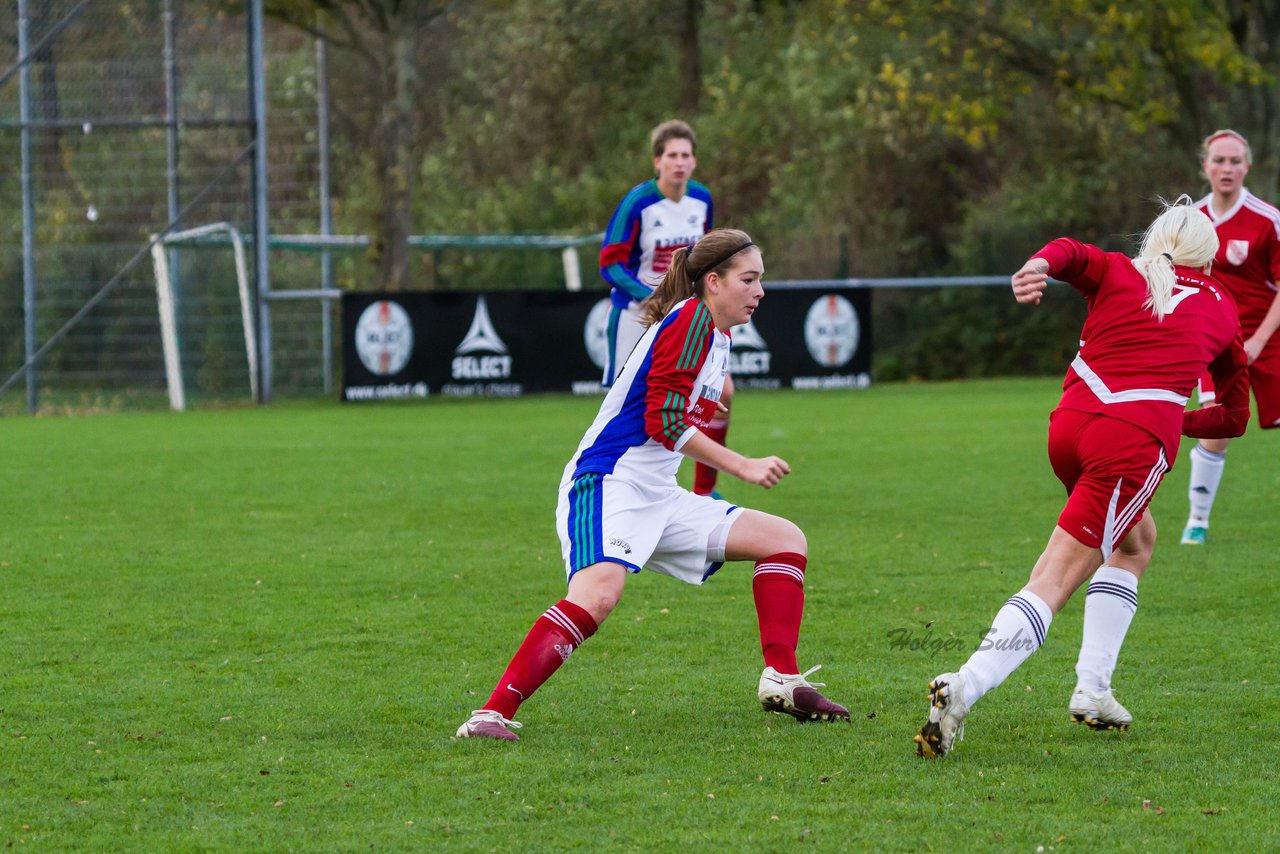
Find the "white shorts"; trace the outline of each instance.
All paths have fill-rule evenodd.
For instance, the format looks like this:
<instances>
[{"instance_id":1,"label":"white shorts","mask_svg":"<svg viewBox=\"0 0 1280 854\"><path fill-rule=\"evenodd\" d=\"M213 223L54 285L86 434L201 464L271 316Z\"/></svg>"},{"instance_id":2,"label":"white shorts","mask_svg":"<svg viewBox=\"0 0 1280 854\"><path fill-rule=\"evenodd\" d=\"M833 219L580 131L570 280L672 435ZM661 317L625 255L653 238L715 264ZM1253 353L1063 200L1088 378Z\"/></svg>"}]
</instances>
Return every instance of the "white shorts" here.
<instances>
[{"instance_id":1,"label":"white shorts","mask_svg":"<svg viewBox=\"0 0 1280 854\"><path fill-rule=\"evenodd\" d=\"M635 573L645 568L699 586L723 564L729 530L744 509L719 499L694 494L674 484L659 488L637 484L608 475L588 474L561 485L556 514L556 522L568 579L579 569L603 561L617 562Z\"/></svg>"},{"instance_id":2,"label":"white shorts","mask_svg":"<svg viewBox=\"0 0 1280 854\"><path fill-rule=\"evenodd\" d=\"M625 310L611 305L606 333L609 349L602 385L607 388L612 386L629 356L648 329L641 321L642 303L633 302Z\"/></svg>"}]
</instances>

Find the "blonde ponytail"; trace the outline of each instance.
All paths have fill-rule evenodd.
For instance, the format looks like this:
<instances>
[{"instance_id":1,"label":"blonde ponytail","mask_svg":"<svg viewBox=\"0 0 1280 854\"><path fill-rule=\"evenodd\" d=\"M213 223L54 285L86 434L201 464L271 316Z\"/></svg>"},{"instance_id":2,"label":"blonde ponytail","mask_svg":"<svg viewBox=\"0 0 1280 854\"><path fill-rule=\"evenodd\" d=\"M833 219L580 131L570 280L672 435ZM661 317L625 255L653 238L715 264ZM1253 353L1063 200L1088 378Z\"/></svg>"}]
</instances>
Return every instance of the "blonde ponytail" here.
<instances>
[{"instance_id":1,"label":"blonde ponytail","mask_svg":"<svg viewBox=\"0 0 1280 854\"><path fill-rule=\"evenodd\" d=\"M1157 319L1162 319L1168 308L1176 279L1174 264L1200 270L1210 265L1219 248L1219 239L1212 223L1206 215L1194 207L1190 196L1182 195L1172 203L1161 201L1165 208L1143 235L1140 252L1132 262L1147 282L1148 296L1143 306L1150 309Z\"/></svg>"}]
</instances>

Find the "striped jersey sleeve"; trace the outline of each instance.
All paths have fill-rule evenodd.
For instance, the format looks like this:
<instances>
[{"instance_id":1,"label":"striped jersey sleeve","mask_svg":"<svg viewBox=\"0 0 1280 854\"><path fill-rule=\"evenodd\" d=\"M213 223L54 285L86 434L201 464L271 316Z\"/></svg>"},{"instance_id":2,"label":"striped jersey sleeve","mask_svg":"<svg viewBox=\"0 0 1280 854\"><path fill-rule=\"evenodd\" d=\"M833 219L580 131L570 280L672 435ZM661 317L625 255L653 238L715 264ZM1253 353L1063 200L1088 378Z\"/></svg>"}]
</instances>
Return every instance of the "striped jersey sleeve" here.
<instances>
[{"instance_id":1,"label":"striped jersey sleeve","mask_svg":"<svg viewBox=\"0 0 1280 854\"><path fill-rule=\"evenodd\" d=\"M670 450L678 450L690 428L694 426L689 414L691 395L696 395L695 383L712 345L714 329L710 312L700 300L687 301L674 321L663 328L654 343L645 404L645 431L652 439Z\"/></svg>"},{"instance_id":2,"label":"striped jersey sleeve","mask_svg":"<svg viewBox=\"0 0 1280 854\"><path fill-rule=\"evenodd\" d=\"M655 201L656 186L652 180L632 189L616 209L608 225L599 258L599 267L602 278L612 287L625 293L634 300L642 300L650 294L653 289L638 279L641 250L639 243L642 223L641 213L645 207Z\"/></svg>"}]
</instances>

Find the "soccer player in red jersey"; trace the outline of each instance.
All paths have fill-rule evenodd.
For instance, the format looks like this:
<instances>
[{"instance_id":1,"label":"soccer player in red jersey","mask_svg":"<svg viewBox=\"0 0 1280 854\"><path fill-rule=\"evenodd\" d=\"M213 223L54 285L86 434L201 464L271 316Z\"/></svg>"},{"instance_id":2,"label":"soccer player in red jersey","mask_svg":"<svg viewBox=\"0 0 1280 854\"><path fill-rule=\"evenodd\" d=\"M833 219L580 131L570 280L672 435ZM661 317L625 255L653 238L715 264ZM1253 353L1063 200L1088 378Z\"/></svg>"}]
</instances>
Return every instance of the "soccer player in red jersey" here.
<instances>
[{"instance_id":1,"label":"soccer player in red jersey","mask_svg":"<svg viewBox=\"0 0 1280 854\"><path fill-rule=\"evenodd\" d=\"M515 712L607 618L619 601L628 574L648 570L700 586L727 561L755 561L752 586L765 665L758 684L758 699L766 711L788 714L800 720L849 720L848 710L824 697L799 668L795 655L803 609L808 546L802 530L786 519L679 488L675 474L685 456L769 489L790 472L789 464L777 457L748 458L714 441L703 432L717 412L728 370L729 329L750 319L763 296L761 252L744 232L722 228L675 252L662 284L646 299L642 319L647 328L601 405L600 411L563 473L556 517L568 581L567 595L536 620L487 701L457 730L457 736L516 740Z\"/></svg>"},{"instance_id":2,"label":"soccer player in red jersey","mask_svg":"<svg viewBox=\"0 0 1280 854\"><path fill-rule=\"evenodd\" d=\"M1081 584L1089 578L1076 686L1068 706L1072 719L1096 729L1126 729L1133 719L1111 693L1111 676L1136 606L1138 581L1148 566L1155 540L1155 524L1144 511L1178 452L1180 434L1204 438L1241 436L1248 420L1248 370L1234 303L1207 274L1219 245L1213 225L1187 201L1168 206L1148 229L1136 259L1066 238L1054 240L1035 254L1011 279L1017 302L1038 304L1050 275L1067 282L1087 299L1088 315L1080 337L1080 348L1066 375L1062 398L1050 421L1048 448L1051 465L1068 492L1067 503L1026 585L1003 605L976 651L958 671L940 674L929 684L930 716L915 738L918 754L934 758L950 752L975 701L1004 681L1043 642L1052 619ZM1218 385L1219 406L1186 413L1189 394L1207 367Z\"/></svg>"},{"instance_id":3,"label":"soccer player in red jersey","mask_svg":"<svg viewBox=\"0 0 1280 854\"><path fill-rule=\"evenodd\" d=\"M1218 130L1206 137L1202 149L1203 168L1212 192L1196 204L1214 224L1221 243L1211 271L1237 302L1249 363L1250 382L1257 405L1259 426L1265 430L1280 427L1280 335L1275 334L1280 322L1280 211L1251 194L1243 184L1253 159L1246 138L1231 130ZM1189 515L1180 542L1198 546L1206 542L1210 515L1223 474L1228 444L1227 439L1202 439L1190 452ZM1200 387L1200 405L1212 405L1215 396L1212 378L1204 377Z\"/></svg>"},{"instance_id":4,"label":"soccer player in red jersey","mask_svg":"<svg viewBox=\"0 0 1280 854\"><path fill-rule=\"evenodd\" d=\"M650 134L655 177L633 188L621 201L610 219L599 259L600 274L611 287L611 309L606 329L608 356L602 384L610 388L633 349L644 333L643 303L667 271L676 250L694 244L713 227L714 212L712 196L708 188L691 177L697 165L697 139L692 127L681 120L670 120L657 125ZM704 434L721 444L725 444L734 389L731 376L726 378L722 408L703 429ZM718 470L702 463L696 463L693 490L696 494L713 494Z\"/></svg>"}]
</instances>

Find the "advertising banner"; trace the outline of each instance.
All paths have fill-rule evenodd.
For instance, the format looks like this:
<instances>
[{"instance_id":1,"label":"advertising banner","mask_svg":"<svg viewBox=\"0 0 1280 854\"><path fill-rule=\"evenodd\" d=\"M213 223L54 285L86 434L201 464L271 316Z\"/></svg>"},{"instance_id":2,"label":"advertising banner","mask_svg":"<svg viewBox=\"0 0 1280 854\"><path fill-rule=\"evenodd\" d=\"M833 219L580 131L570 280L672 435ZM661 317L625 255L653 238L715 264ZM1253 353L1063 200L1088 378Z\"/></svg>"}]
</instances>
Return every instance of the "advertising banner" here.
<instances>
[{"instance_id":1,"label":"advertising banner","mask_svg":"<svg viewBox=\"0 0 1280 854\"><path fill-rule=\"evenodd\" d=\"M344 401L422 398L436 395L506 397L537 392L599 393L606 352L605 333L609 309L607 296L597 293L560 291L346 293L342 300ZM869 291L806 288L770 290L751 322L732 330L731 372L738 388L862 388L870 384Z\"/></svg>"}]
</instances>

